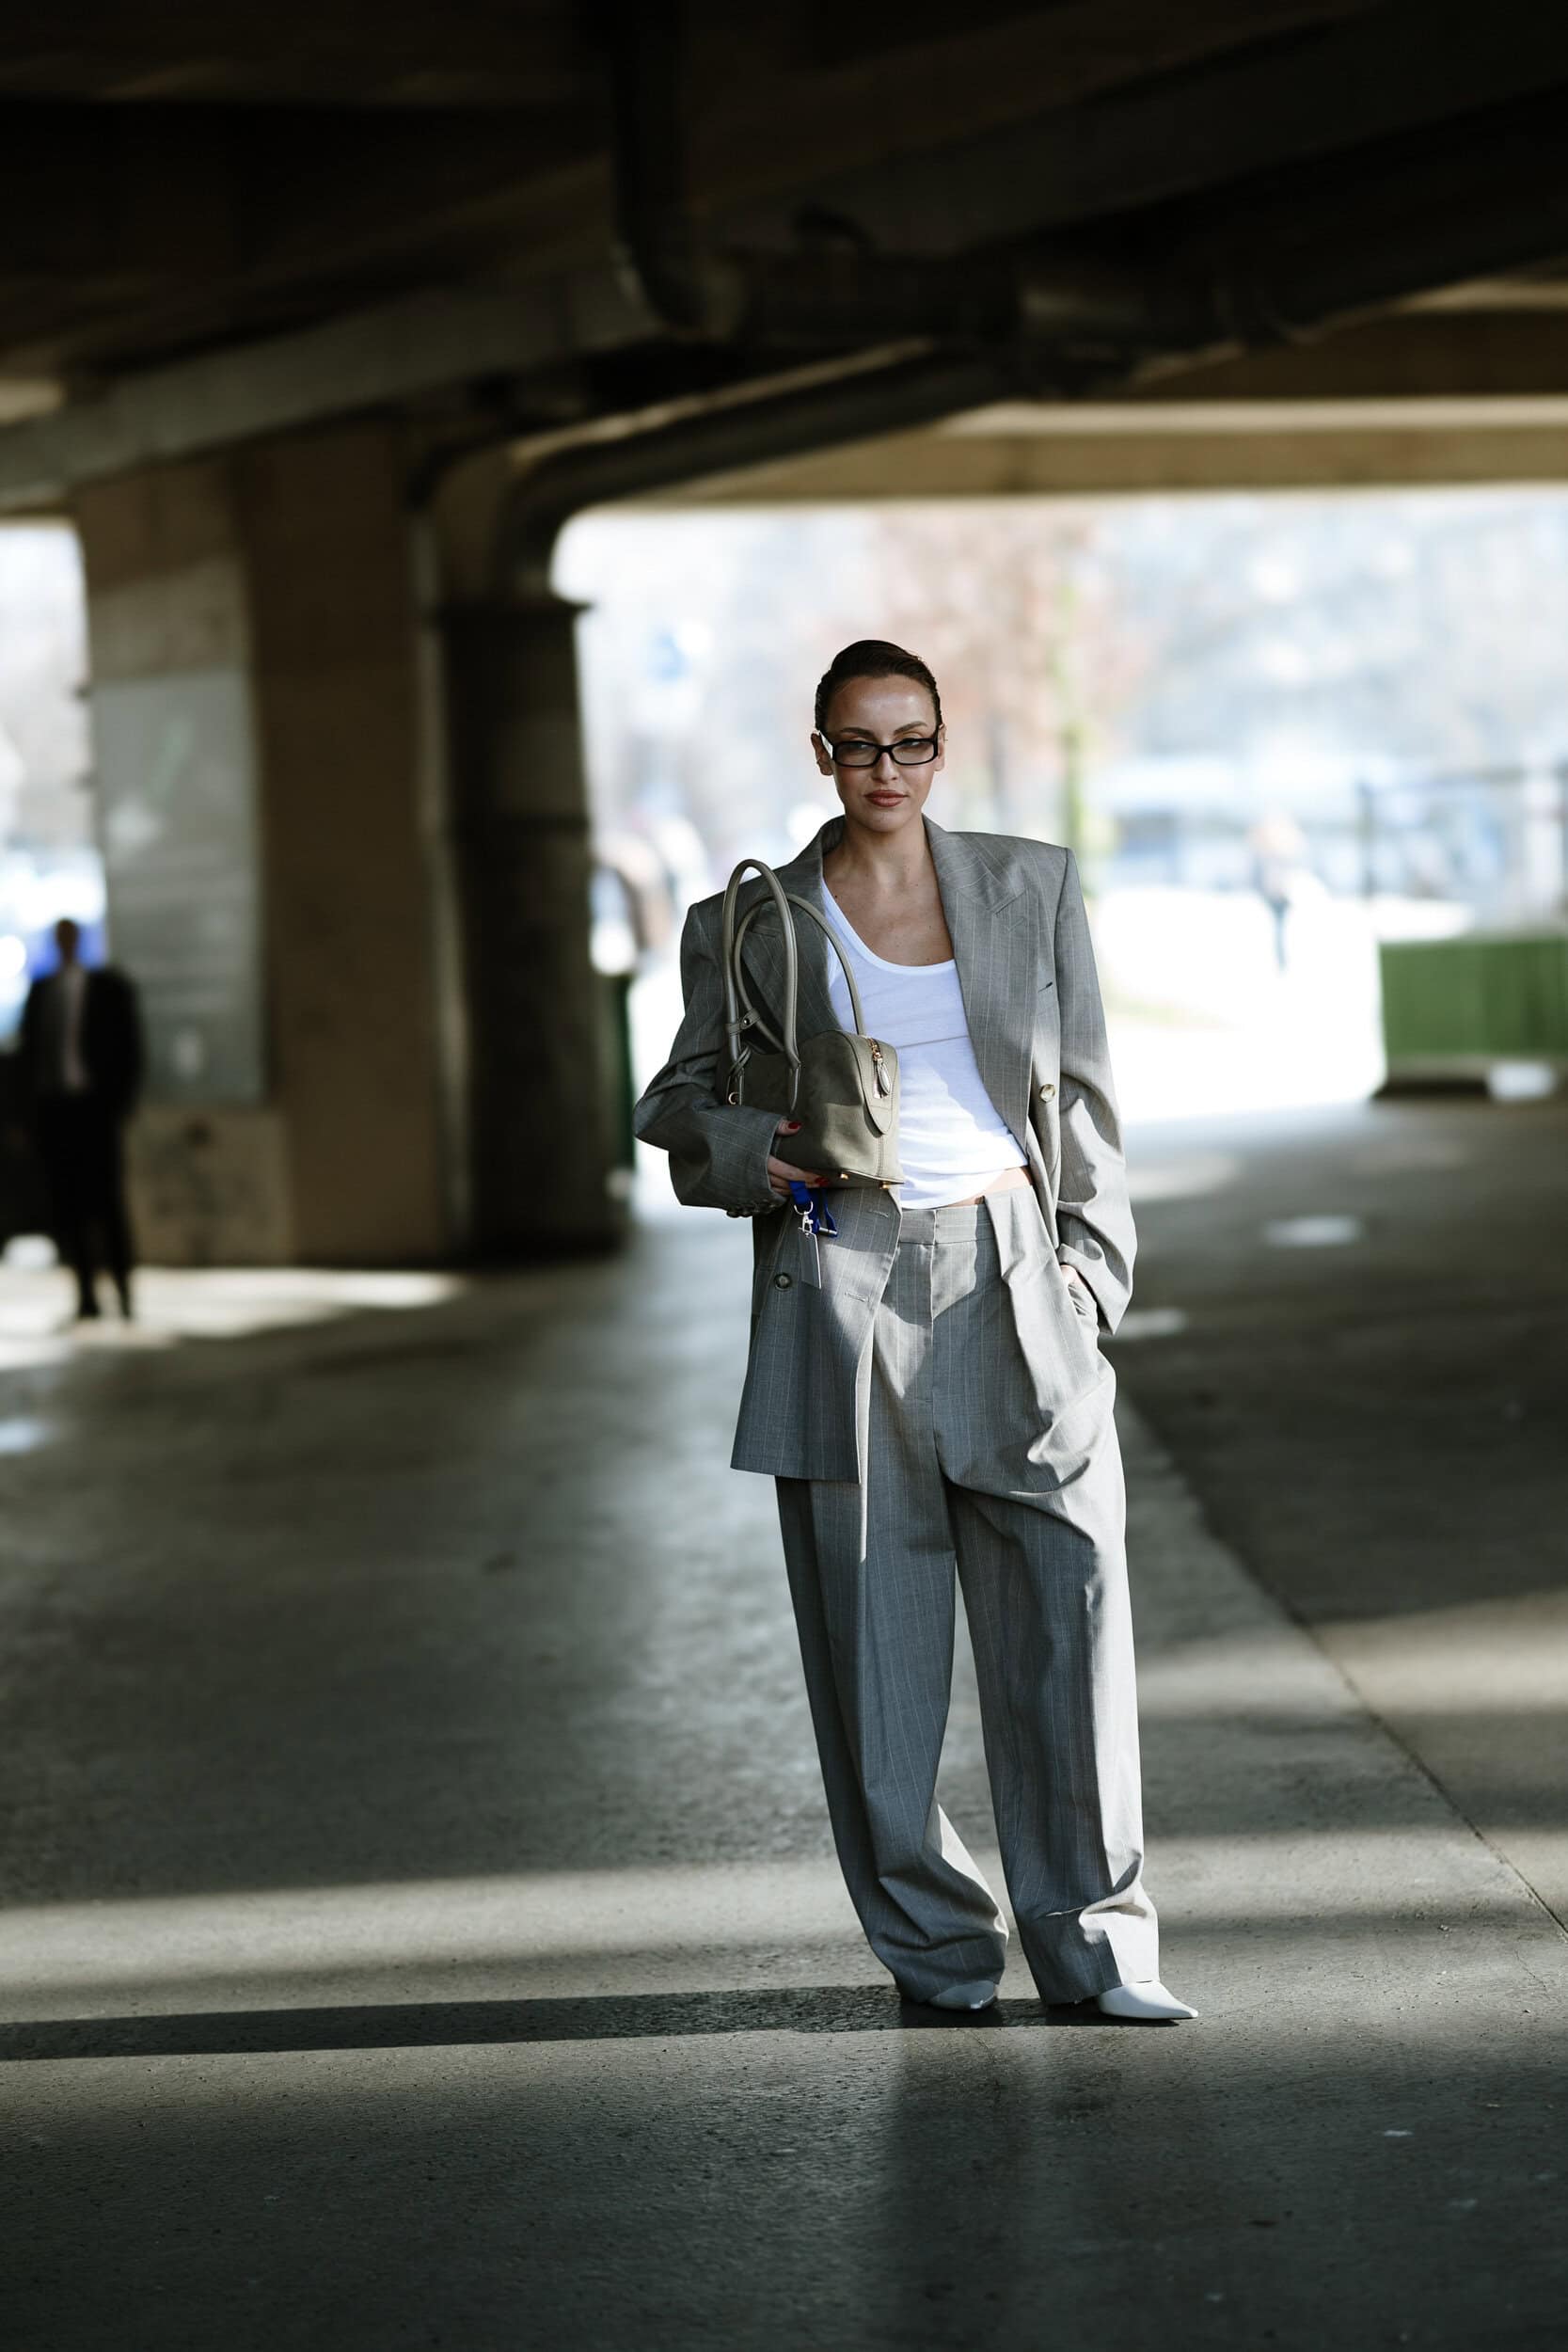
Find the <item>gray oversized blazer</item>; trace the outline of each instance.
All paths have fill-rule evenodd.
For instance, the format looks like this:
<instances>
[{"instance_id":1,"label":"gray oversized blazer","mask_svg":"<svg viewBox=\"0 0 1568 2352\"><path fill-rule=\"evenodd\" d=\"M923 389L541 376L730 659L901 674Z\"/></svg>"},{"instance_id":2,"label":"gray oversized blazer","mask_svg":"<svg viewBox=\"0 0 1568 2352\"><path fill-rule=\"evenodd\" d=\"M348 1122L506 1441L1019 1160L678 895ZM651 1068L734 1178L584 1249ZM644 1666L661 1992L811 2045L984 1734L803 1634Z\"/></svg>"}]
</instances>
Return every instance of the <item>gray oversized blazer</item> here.
<instances>
[{"instance_id":1,"label":"gray oversized blazer","mask_svg":"<svg viewBox=\"0 0 1568 2352\"><path fill-rule=\"evenodd\" d=\"M884 1191L843 1188L831 1197L839 1235L816 1250L770 1190L765 1164L774 1147L775 1113L722 1102L716 1089L724 1043L720 945L721 895L691 907L680 947L686 1009L668 1060L634 1107L635 1133L669 1152L673 1185L682 1202L755 1217L751 1348L731 1465L780 1476L852 1480L859 1476L857 1388L875 1311L895 1252L902 1215ZM1032 839L947 831L925 819L976 1059L991 1101L1020 1143L1053 1248L1091 1286L1104 1329L1116 1329L1130 1297L1134 1238L1099 985L1075 862L1069 850ZM799 922L800 1037L838 1025L828 990L829 946L816 926ZM776 1029L784 967L778 925L763 916L751 930L743 950L756 1002ZM838 817L778 873L785 889L809 898L821 883L823 856L843 835ZM741 891L743 908L765 889L755 877Z\"/></svg>"}]
</instances>

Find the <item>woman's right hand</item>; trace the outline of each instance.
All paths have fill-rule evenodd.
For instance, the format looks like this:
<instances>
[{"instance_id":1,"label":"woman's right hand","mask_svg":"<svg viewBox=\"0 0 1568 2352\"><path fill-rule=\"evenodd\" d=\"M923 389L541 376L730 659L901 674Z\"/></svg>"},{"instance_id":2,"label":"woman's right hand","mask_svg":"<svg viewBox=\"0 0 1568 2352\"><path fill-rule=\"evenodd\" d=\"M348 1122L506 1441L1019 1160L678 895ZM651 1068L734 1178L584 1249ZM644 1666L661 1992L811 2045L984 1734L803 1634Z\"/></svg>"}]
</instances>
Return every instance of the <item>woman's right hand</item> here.
<instances>
[{"instance_id":1,"label":"woman's right hand","mask_svg":"<svg viewBox=\"0 0 1568 2352\"><path fill-rule=\"evenodd\" d=\"M769 1156L766 1165L771 1188L779 1198L788 1200L790 1182L798 1182L812 1189L821 1186L826 1181L822 1173L808 1171L779 1158ZM778 1122L774 1134L782 1136L800 1132L800 1121L784 1119Z\"/></svg>"}]
</instances>

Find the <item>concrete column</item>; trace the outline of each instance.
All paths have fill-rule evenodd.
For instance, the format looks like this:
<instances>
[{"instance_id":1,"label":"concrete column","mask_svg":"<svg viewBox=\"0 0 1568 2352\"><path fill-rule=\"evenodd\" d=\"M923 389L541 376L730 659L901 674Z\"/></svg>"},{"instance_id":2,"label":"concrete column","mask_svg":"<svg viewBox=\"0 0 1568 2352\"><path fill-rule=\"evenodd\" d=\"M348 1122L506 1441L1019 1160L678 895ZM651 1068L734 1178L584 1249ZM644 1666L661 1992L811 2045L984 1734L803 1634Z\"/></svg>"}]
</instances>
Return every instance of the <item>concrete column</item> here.
<instances>
[{"instance_id":1,"label":"concrete column","mask_svg":"<svg viewBox=\"0 0 1568 2352\"><path fill-rule=\"evenodd\" d=\"M236 457L251 590L268 901L269 1001L288 1128L297 1248L306 1259L401 1263L450 1254L439 1105L433 892L440 885L428 855L419 634L401 435L375 424L265 444Z\"/></svg>"},{"instance_id":2,"label":"concrete column","mask_svg":"<svg viewBox=\"0 0 1568 2352\"><path fill-rule=\"evenodd\" d=\"M286 439L83 489L75 508L86 557L99 775L113 953L142 984L153 1055L149 1104L132 1133L134 1195L145 1255L165 1262L404 1263L446 1257L454 1246L440 1103L438 991L427 763L432 734L413 590L403 446L395 427L369 424Z\"/></svg>"},{"instance_id":3,"label":"concrete column","mask_svg":"<svg viewBox=\"0 0 1568 2352\"><path fill-rule=\"evenodd\" d=\"M583 769L573 605L547 593L518 601L482 600L450 605L443 614L455 871L463 924L470 1066L469 1168L473 1245L489 1255L604 1247L619 1236L625 1216L613 1188L612 1089L607 1075L607 992L589 954L590 836Z\"/></svg>"}]
</instances>

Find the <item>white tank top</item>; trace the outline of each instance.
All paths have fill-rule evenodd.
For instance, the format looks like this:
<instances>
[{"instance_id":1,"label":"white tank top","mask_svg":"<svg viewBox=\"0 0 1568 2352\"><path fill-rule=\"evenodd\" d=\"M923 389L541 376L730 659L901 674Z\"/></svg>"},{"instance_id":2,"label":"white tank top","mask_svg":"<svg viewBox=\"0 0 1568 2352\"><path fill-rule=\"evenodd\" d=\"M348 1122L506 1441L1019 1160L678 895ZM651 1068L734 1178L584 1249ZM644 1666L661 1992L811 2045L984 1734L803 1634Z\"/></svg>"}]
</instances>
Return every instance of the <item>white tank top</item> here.
<instances>
[{"instance_id":1,"label":"white tank top","mask_svg":"<svg viewBox=\"0 0 1568 2352\"><path fill-rule=\"evenodd\" d=\"M935 1207L975 1195L1002 1169L1024 1165L1023 1152L996 1110L985 1088L973 1049L955 961L928 965L898 965L877 956L859 939L824 883L822 906L853 967L868 1033L892 1045L897 1053L900 1083L899 1163L905 1181L892 1190L902 1211ZM830 950L830 991L833 1007L845 1027L853 1026L852 1008L843 971Z\"/></svg>"}]
</instances>

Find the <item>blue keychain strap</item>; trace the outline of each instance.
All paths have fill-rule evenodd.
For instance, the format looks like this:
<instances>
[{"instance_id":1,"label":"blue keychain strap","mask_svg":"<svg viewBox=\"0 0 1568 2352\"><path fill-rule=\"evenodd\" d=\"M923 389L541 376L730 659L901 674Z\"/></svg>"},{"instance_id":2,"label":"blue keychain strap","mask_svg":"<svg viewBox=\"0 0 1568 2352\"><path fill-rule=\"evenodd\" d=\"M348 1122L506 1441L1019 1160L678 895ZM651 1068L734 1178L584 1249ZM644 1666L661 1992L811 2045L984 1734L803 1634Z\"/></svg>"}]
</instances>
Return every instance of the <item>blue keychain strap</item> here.
<instances>
[{"instance_id":1,"label":"blue keychain strap","mask_svg":"<svg viewBox=\"0 0 1568 2352\"><path fill-rule=\"evenodd\" d=\"M837 1232L836 1224L827 1204L825 1195L821 1190L813 1191L798 1181L790 1180L789 1191L795 1207L800 1214L803 1231L834 1238Z\"/></svg>"}]
</instances>

